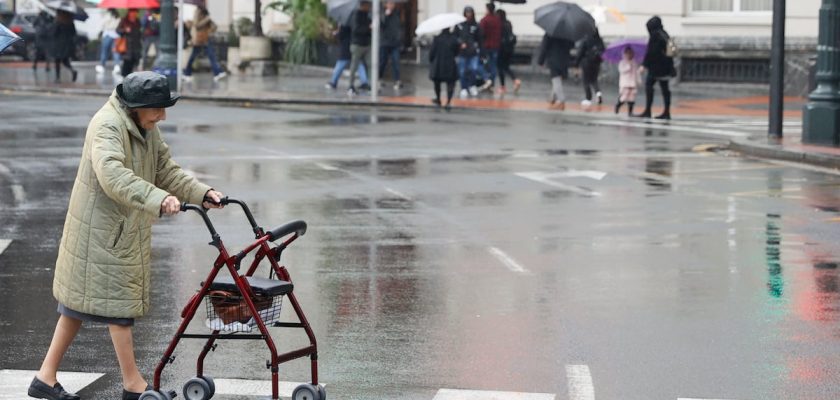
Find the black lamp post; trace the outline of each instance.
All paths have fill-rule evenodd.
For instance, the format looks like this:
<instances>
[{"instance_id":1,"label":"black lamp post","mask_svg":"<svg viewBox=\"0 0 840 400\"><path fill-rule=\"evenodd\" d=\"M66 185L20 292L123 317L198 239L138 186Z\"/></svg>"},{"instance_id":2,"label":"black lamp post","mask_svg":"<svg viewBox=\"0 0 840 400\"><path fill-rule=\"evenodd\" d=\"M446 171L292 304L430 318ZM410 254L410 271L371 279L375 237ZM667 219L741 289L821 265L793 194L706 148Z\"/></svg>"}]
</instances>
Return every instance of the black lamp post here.
<instances>
[{"instance_id":1,"label":"black lamp post","mask_svg":"<svg viewBox=\"0 0 840 400\"><path fill-rule=\"evenodd\" d=\"M821 145L838 146L840 142L840 0L823 0L819 16L819 34L817 52L817 70L816 74L817 88L810 94L808 104L804 107L803 124L803 143Z\"/></svg>"},{"instance_id":2,"label":"black lamp post","mask_svg":"<svg viewBox=\"0 0 840 400\"><path fill-rule=\"evenodd\" d=\"M177 51L175 26L174 17L174 5L173 0L160 0L161 11L160 32L160 50L153 69L154 71L167 76L171 90L177 90Z\"/></svg>"}]
</instances>

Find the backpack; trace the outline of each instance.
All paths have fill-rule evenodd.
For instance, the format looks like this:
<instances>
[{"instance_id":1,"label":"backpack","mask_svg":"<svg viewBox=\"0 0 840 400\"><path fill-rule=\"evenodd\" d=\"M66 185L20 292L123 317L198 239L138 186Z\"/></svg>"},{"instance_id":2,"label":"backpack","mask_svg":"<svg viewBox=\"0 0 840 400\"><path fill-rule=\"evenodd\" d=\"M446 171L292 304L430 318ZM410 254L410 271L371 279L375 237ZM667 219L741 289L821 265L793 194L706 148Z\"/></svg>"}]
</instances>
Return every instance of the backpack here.
<instances>
[{"instance_id":1,"label":"backpack","mask_svg":"<svg viewBox=\"0 0 840 400\"><path fill-rule=\"evenodd\" d=\"M679 50L674 39L669 36L666 36L667 40L665 51L665 55L668 57L672 58L678 55Z\"/></svg>"},{"instance_id":2,"label":"backpack","mask_svg":"<svg viewBox=\"0 0 840 400\"><path fill-rule=\"evenodd\" d=\"M502 48L508 50L513 50L517 42L517 36L513 33L512 29L507 29L507 27L503 27L502 44Z\"/></svg>"}]
</instances>

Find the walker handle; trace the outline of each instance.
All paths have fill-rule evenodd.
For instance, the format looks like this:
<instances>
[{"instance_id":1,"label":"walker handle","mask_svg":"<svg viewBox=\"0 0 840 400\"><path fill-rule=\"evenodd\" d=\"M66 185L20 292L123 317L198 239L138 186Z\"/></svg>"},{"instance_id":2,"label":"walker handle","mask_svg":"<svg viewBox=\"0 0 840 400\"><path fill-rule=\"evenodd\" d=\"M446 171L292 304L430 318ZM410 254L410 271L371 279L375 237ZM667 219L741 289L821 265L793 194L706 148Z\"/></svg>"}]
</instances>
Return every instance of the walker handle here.
<instances>
[{"instance_id":1,"label":"walker handle","mask_svg":"<svg viewBox=\"0 0 840 400\"><path fill-rule=\"evenodd\" d=\"M202 207L195 205L187 203L182 203L180 209L184 212L191 210L196 212L200 214L206 225L211 235L214 240L218 238L218 235L214 227L206 213Z\"/></svg>"},{"instance_id":2,"label":"walker handle","mask_svg":"<svg viewBox=\"0 0 840 400\"><path fill-rule=\"evenodd\" d=\"M288 223L279 227L274 229L267 233L270 241L274 241L287 235L294 233L298 236L304 235L307 229L307 225L305 221L301 220L297 220Z\"/></svg>"}]
</instances>

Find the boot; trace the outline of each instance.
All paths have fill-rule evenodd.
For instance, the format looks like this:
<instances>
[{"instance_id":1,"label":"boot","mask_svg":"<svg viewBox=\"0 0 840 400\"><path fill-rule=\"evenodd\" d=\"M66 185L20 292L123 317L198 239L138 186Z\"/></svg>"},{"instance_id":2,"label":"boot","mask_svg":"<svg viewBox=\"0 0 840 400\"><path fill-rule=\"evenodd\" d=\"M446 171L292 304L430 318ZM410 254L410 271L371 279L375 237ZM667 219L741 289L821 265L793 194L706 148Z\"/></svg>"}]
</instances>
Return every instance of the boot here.
<instances>
[{"instance_id":1,"label":"boot","mask_svg":"<svg viewBox=\"0 0 840 400\"><path fill-rule=\"evenodd\" d=\"M651 118L652 115L650 109L645 109L641 114L633 115L634 117L641 118Z\"/></svg>"},{"instance_id":2,"label":"boot","mask_svg":"<svg viewBox=\"0 0 840 400\"><path fill-rule=\"evenodd\" d=\"M624 103L625 102L619 101L618 101L615 106L615 114L618 114L620 110Z\"/></svg>"},{"instance_id":3,"label":"boot","mask_svg":"<svg viewBox=\"0 0 840 400\"><path fill-rule=\"evenodd\" d=\"M628 116L631 117L633 116L633 111L635 103L636 102L628 102Z\"/></svg>"},{"instance_id":4,"label":"boot","mask_svg":"<svg viewBox=\"0 0 840 400\"><path fill-rule=\"evenodd\" d=\"M671 119L670 110L666 108L664 112L658 116L655 117L655 119L662 120L669 120Z\"/></svg>"}]
</instances>

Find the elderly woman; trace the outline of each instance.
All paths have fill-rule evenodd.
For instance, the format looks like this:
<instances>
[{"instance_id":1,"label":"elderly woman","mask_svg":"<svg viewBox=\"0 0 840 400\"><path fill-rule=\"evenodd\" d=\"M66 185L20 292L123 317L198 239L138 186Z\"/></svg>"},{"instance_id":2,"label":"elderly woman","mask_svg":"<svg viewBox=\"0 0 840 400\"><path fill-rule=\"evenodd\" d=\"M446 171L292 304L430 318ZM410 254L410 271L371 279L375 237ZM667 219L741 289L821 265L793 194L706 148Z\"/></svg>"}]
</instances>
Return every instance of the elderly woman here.
<instances>
[{"instance_id":1,"label":"elderly woman","mask_svg":"<svg viewBox=\"0 0 840 400\"><path fill-rule=\"evenodd\" d=\"M77 395L66 392L57 381L56 374L61 361L84 321L107 324L121 370L124 389L122 399L137 399L148 385L136 366L133 347L132 328L135 318L144 316L150 309L151 220L163 215L173 215L179 212L181 199L213 209L222 195L184 172L171 158L169 149L156 124L166 118L166 108L174 105L179 98L171 96L166 77L152 72L139 72L127 76L91 121L87 130L82 157L71 196L57 259L53 287L60 315L48 352L28 391L29 397L67 400L80 399Z\"/></svg>"}]
</instances>

